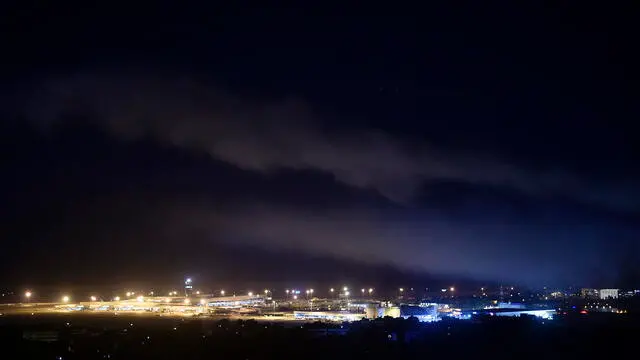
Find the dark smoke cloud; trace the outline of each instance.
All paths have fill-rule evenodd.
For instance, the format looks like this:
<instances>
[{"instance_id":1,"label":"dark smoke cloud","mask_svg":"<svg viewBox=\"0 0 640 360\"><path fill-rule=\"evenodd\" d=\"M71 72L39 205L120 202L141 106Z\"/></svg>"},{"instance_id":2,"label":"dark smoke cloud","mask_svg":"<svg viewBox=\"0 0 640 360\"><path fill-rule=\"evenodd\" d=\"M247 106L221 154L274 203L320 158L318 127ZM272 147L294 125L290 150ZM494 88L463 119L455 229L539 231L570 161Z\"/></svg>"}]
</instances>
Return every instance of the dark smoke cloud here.
<instances>
[{"instance_id":1,"label":"dark smoke cloud","mask_svg":"<svg viewBox=\"0 0 640 360\"><path fill-rule=\"evenodd\" d=\"M194 233L228 243L254 246L275 251L287 250L296 253L328 256L358 263L385 264L401 269L429 273L442 276L452 274L481 280L512 281L534 284L562 284L590 280L585 274L597 271L609 281L613 275L610 271L604 271L610 262L599 255L607 252L608 245L605 239L618 232L603 233L599 228L599 224L569 223L564 219L531 219L526 223L518 223L496 214L485 217L482 222L471 222L440 215L437 211L425 211L415 217L415 210L387 210L355 208L311 209L255 203L222 206L184 199L164 207L161 223L164 236L177 239L189 238ZM576 237L580 238L580 247L568 247ZM570 262L566 258L567 247L572 254Z\"/></svg>"},{"instance_id":2,"label":"dark smoke cloud","mask_svg":"<svg viewBox=\"0 0 640 360\"><path fill-rule=\"evenodd\" d=\"M477 154L460 154L444 153L425 144L419 145L420 151L409 151L405 143L382 132L369 129L354 129L337 132L325 129L321 118L305 102L292 98L267 101L237 97L191 78L111 74L79 74L48 80L39 87L29 106L31 118L47 124L66 113L84 114L118 136L134 139L143 136L151 136L173 145L203 150L218 159L248 170L264 172L285 168L317 170L331 174L339 181L355 187L375 190L394 202L405 203L415 198L427 180L442 180L508 188L538 196L561 196L587 203L593 203L617 209L637 210L636 197L628 197L630 186L594 186L567 174L558 172L534 173L493 158Z\"/></svg>"}]
</instances>

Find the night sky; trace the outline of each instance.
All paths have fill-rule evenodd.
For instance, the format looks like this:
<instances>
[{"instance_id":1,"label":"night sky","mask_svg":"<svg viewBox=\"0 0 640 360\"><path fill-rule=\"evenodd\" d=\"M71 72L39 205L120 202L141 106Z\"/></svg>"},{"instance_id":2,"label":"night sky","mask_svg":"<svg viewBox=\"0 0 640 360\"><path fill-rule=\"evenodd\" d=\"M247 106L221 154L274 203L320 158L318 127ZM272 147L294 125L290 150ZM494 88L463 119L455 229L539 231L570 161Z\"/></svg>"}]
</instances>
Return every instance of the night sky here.
<instances>
[{"instance_id":1,"label":"night sky","mask_svg":"<svg viewBox=\"0 0 640 360\"><path fill-rule=\"evenodd\" d=\"M309 7L232 9L200 4L138 8L111 2L108 7L56 4L24 5L3 10L2 117L3 182L0 189L2 218L0 264L3 284L176 283L187 274L211 284L278 282L283 284L358 283L398 286L412 282L421 285L471 281L541 285L631 286L640 284L640 144L635 122L640 118L631 9L511 4L375 9L343 5L334 9Z\"/></svg>"}]
</instances>

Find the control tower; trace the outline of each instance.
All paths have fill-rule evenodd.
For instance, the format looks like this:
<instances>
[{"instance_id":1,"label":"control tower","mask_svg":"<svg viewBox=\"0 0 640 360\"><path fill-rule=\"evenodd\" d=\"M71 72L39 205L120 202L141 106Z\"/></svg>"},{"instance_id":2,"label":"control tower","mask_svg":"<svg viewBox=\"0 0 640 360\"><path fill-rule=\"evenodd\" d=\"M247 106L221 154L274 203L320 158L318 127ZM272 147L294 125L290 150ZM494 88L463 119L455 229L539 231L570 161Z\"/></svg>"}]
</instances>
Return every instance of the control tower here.
<instances>
[{"instance_id":1,"label":"control tower","mask_svg":"<svg viewBox=\"0 0 640 360\"><path fill-rule=\"evenodd\" d=\"M191 296L193 291L192 278L188 277L187 277L184 282L184 286L185 294L186 297L190 297Z\"/></svg>"}]
</instances>

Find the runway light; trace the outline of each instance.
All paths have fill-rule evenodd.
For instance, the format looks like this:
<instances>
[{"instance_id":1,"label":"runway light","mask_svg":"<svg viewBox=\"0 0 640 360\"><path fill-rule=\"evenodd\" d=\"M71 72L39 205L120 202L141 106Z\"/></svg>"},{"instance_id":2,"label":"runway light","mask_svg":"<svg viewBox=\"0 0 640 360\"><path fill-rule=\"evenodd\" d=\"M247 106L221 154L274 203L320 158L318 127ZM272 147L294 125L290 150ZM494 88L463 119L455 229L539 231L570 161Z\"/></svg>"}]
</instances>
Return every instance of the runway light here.
<instances>
[{"instance_id":1,"label":"runway light","mask_svg":"<svg viewBox=\"0 0 640 360\"><path fill-rule=\"evenodd\" d=\"M70 299L68 295L67 297L66 295L62 297L62 301L66 303L69 302Z\"/></svg>"},{"instance_id":2,"label":"runway light","mask_svg":"<svg viewBox=\"0 0 640 360\"><path fill-rule=\"evenodd\" d=\"M92 296L90 297L91 301L95 301L98 299L94 296Z\"/></svg>"}]
</instances>

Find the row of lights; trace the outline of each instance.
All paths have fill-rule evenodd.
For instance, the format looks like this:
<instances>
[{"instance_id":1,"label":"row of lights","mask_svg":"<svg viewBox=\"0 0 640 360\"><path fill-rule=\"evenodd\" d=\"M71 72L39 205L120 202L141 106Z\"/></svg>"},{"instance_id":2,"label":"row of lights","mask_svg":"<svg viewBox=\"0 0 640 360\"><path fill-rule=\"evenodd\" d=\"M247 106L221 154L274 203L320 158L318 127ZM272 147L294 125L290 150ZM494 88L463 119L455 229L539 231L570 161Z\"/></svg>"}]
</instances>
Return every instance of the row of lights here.
<instances>
[{"instance_id":1,"label":"row of lights","mask_svg":"<svg viewBox=\"0 0 640 360\"><path fill-rule=\"evenodd\" d=\"M294 294L294 299L301 292L297 290L292 290L286 289L285 293L290 294L288 293ZM30 299L32 295L32 291L25 291L25 298ZM345 297L350 295L350 294L346 285L343 289ZM308 295L313 295L315 289L309 289L304 292ZM125 295L128 298L135 295L135 292L128 291ZM62 302L67 302L71 299L66 295L62 297ZM169 292L169 296L175 296L178 294L176 290ZM140 302L144 301L144 297L139 295L136 299ZM115 296L112 301L120 301L120 296ZM268 295L272 291L265 289L263 294ZM91 296L90 299L92 301L96 301L98 300L96 296ZM225 291L221 289L220 293L223 297L225 295ZM374 288L369 288L368 293L372 294ZM362 287L361 292L364 294L367 290ZM248 292L248 296L254 296L253 292ZM331 287L330 292L334 293L335 289ZM200 295L200 291L196 291L196 295ZM153 296L153 290L148 294ZM185 303L187 303L189 299L185 299ZM401 293L403 290L401 287L400 289Z\"/></svg>"},{"instance_id":2,"label":"row of lights","mask_svg":"<svg viewBox=\"0 0 640 360\"><path fill-rule=\"evenodd\" d=\"M294 299L297 299L297 295L301 293L299 290L292 290L286 289L285 291L287 295L292 294ZM361 292L363 295L367 292L370 296L374 290L373 288L366 289L362 287ZM344 286L342 290L345 296L349 296L350 294L348 287ZM307 296L313 295L315 289L307 289L305 292ZM32 295L32 291L25 291L25 298L30 299ZM442 292L446 292L448 290L452 292L456 291L454 287L450 287L449 289L442 289ZM66 295L62 297L62 302L67 302L71 299ZM135 292L130 292L126 292L126 297L130 297L135 295ZM169 296L175 296L179 293L176 291L169 292ZM263 294L268 295L272 291L265 289ZM137 300L141 302L144 300L143 296L138 296ZM94 296L90 296L91 301L97 301L97 298ZM121 297L116 296L112 299L115 301L119 301ZM332 295L335 291L334 287L329 289L329 290ZM224 296L225 295L225 291L221 290L219 295ZM400 287L398 292L403 293L405 289ZM253 292L248 292L248 296L254 296ZM200 295L200 291L196 291L196 295ZM148 294L153 296L153 290ZM187 302L188 298L184 300Z\"/></svg>"}]
</instances>

